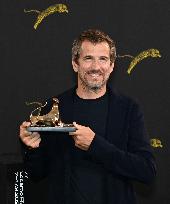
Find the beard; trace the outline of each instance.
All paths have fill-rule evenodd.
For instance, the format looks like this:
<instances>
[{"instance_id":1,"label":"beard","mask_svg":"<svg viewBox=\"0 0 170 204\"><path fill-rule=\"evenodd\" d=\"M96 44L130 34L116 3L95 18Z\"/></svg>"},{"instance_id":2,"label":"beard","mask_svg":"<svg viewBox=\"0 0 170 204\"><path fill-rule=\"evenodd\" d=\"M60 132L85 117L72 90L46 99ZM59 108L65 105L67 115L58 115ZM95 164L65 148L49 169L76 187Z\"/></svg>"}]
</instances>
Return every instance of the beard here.
<instances>
[{"instance_id":1,"label":"beard","mask_svg":"<svg viewBox=\"0 0 170 204\"><path fill-rule=\"evenodd\" d=\"M91 70L83 73L81 72L78 73L79 77L80 80L82 85L84 88L85 89L90 91L97 92L105 86L109 78L110 73L104 73L99 70ZM99 77L100 79L100 80L98 79ZM88 78L90 77L91 79Z\"/></svg>"}]
</instances>

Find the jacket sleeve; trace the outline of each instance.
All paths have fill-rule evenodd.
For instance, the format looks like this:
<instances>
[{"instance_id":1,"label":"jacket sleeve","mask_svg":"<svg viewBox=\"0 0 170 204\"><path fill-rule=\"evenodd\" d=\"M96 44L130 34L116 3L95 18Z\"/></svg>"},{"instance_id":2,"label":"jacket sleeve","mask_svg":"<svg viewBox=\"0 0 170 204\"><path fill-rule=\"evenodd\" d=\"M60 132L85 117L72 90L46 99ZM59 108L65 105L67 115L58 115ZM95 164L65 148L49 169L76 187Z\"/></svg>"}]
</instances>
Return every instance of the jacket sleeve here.
<instances>
[{"instance_id":1,"label":"jacket sleeve","mask_svg":"<svg viewBox=\"0 0 170 204\"><path fill-rule=\"evenodd\" d=\"M150 183L154 178L156 174L156 167L154 159L149 141L147 133L144 126L144 119L143 114L140 110L138 104L134 104L131 111L128 130L128 136L127 149L123 150L117 147L115 144L111 143L104 138L99 135L96 135L92 142L90 147L88 151L93 159L97 162L101 163L106 169L115 175L120 176L139 181L146 183ZM109 135L109 137L114 137L114 135Z\"/></svg>"},{"instance_id":2,"label":"jacket sleeve","mask_svg":"<svg viewBox=\"0 0 170 204\"><path fill-rule=\"evenodd\" d=\"M44 139L42 139L38 148L31 149L29 148L24 144L20 140L21 146L21 150L24 164L24 168L28 174L28 177L32 179L30 180L37 181L38 181L46 177L48 173L48 156L46 153L47 151L44 145Z\"/></svg>"}]
</instances>

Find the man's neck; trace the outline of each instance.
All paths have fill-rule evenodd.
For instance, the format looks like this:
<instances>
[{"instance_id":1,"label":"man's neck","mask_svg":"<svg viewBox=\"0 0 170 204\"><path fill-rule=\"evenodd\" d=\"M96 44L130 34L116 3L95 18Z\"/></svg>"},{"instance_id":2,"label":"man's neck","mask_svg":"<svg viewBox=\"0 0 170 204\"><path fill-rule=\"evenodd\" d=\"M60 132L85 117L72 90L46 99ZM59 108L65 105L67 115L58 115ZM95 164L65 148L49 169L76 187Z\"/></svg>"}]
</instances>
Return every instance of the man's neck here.
<instances>
[{"instance_id":1,"label":"man's neck","mask_svg":"<svg viewBox=\"0 0 170 204\"><path fill-rule=\"evenodd\" d=\"M90 90L86 88L79 86L78 87L76 91L77 94L80 98L85 99L96 99L102 97L106 92L106 86L105 86L100 89L92 90L91 88Z\"/></svg>"}]
</instances>

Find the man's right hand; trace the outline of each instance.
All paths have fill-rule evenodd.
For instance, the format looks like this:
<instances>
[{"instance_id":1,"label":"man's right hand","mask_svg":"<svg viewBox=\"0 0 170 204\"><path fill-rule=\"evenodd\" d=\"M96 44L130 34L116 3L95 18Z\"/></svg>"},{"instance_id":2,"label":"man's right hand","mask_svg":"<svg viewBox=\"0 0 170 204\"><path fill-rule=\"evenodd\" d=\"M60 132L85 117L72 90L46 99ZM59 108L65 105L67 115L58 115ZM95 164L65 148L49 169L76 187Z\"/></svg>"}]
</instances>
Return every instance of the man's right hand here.
<instances>
[{"instance_id":1,"label":"man's right hand","mask_svg":"<svg viewBox=\"0 0 170 204\"><path fill-rule=\"evenodd\" d=\"M23 122L20 127L20 137L23 143L27 146L31 148L35 148L39 147L40 141L41 143L41 138L39 133L37 132L32 132L34 133L27 131L27 128L32 124L29 122Z\"/></svg>"}]
</instances>

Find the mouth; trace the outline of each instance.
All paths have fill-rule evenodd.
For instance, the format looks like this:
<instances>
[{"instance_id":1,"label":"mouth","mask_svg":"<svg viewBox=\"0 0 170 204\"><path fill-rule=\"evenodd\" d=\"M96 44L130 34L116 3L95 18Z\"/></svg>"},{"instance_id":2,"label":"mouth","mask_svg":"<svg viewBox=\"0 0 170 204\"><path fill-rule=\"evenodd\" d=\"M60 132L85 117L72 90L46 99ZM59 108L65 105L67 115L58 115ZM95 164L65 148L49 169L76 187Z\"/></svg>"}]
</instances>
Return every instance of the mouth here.
<instances>
[{"instance_id":1,"label":"mouth","mask_svg":"<svg viewBox=\"0 0 170 204\"><path fill-rule=\"evenodd\" d=\"M96 78L102 76L102 73L100 71L96 71L95 70L87 72L87 76L88 75L93 78Z\"/></svg>"},{"instance_id":2,"label":"mouth","mask_svg":"<svg viewBox=\"0 0 170 204\"><path fill-rule=\"evenodd\" d=\"M92 74L87 74L90 75L90 76L95 78L101 76L101 74L97 73L90 73Z\"/></svg>"}]
</instances>

